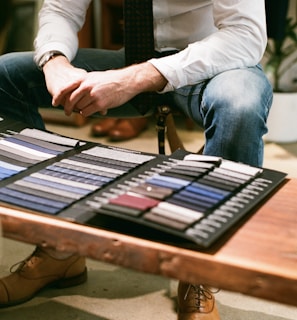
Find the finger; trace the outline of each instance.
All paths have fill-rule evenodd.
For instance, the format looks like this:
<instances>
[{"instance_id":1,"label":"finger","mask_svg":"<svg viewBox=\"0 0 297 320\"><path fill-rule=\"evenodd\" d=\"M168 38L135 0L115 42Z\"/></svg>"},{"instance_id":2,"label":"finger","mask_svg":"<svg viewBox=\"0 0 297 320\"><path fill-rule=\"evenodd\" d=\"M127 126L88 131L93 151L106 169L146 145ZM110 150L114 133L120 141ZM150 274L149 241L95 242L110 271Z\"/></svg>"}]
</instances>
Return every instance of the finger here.
<instances>
[{"instance_id":1,"label":"finger","mask_svg":"<svg viewBox=\"0 0 297 320\"><path fill-rule=\"evenodd\" d=\"M64 109L67 114L71 113L74 110L82 110L92 103L92 98L87 90L84 90L80 88L78 88L70 93L64 104Z\"/></svg>"},{"instance_id":2,"label":"finger","mask_svg":"<svg viewBox=\"0 0 297 320\"><path fill-rule=\"evenodd\" d=\"M53 100L55 99L52 99L52 106L55 107L62 107L60 106L64 107L65 103L65 102L67 99L67 95L62 99L64 100L60 100L62 101L57 105L53 103L55 102Z\"/></svg>"},{"instance_id":3,"label":"finger","mask_svg":"<svg viewBox=\"0 0 297 320\"><path fill-rule=\"evenodd\" d=\"M60 90L57 94L53 96L52 102L53 106L56 106L63 105L63 101L65 103L66 100L68 100L72 92L77 88L78 88L79 84L78 81L77 83L73 83L70 85Z\"/></svg>"},{"instance_id":4,"label":"finger","mask_svg":"<svg viewBox=\"0 0 297 320\"><path fill-rule=\"evenodd\" d=\"M67 98L64 105L64 109L67 114L71 113L73 111L80 111L84 109L94 102L91 99L91 98L87 93L81 92L77 95L75 100L71 99L72 94Z\"/></svg>"},{"instance_id":5,"label":"finger","mask_svg":"<svg viewBox=\"0 0 297 320\"><path fill-rule=\"evenodd\" d=\"M80 113L85 117L87 117L94 114L94 113L98 112L102 115L106 115L107 114L107 110L106 108L104 109L98 110L98 109L94 103L89 104L86 108L85 106L84 110L83 108Z\"/></svg>"}]
</instances>

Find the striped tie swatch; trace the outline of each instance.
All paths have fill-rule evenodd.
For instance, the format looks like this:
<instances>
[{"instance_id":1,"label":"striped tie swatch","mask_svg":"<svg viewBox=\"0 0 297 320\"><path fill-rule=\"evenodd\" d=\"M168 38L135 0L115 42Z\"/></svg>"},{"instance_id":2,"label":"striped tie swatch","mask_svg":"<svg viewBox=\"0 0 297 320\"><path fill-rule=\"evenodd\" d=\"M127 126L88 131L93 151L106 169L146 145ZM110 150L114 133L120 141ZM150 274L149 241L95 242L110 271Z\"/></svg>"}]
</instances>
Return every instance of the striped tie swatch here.
<instances>
[{"instance_id":1,"label":"striped tie swatch","mask_svg":"<svg viewBox=\"0 0 297 320\"><path fill-rule=\"evenodd\" d=\"M64 137L60 137L54 134L44 132L40 132L39 138L33 138L32 133L36 133L35 129L31 130L27 129L24 131L16 134L6 135L0 142L1 157L0 158L0 171L1 181L31 168L33 172L15 181L0 188L0 201L19 206L36 211L51 214L56 214L73 203L101 188L115 179L141 164L152 159L154 157L139 154L131 153L121 150L116 150L98 146L76 153L59 161L53 161L58 156L65 155L66 152L74 150L73 146L77 146L77 141ZM48 160L52 163L37 171L33 170L36 165ZM44 141L47 139L54 142Z\"/></svg>"}]
</instances>

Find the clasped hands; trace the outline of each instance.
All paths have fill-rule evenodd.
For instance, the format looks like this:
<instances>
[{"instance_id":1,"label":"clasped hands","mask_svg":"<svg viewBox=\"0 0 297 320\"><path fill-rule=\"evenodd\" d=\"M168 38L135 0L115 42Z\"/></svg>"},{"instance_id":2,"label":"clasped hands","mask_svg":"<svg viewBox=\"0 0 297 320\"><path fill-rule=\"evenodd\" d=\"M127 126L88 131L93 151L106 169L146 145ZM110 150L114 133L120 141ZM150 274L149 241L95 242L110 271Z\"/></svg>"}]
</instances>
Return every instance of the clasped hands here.
<instances>
[{"instance_id":1,"label":"clasped hands","mask_svg":"<svg viewBox=\"0 0 297 320\"><path fill-rule=\"evenodd\" d=\"M73 112L77 112L86 117L98 112L104 116L109 109L120 106L128 101L141 92L146 91L156 91L163 88L167 82L165 78L149 63L146 62L138 65L135 65L120 69L112 70L87 72L82 69L74 67L69 63L65 57L59 56L51 60L44 66L44 71L47 88L52 97L52 106L63 106L65 114L69 116Z\"/></svg>"}]
</instances>

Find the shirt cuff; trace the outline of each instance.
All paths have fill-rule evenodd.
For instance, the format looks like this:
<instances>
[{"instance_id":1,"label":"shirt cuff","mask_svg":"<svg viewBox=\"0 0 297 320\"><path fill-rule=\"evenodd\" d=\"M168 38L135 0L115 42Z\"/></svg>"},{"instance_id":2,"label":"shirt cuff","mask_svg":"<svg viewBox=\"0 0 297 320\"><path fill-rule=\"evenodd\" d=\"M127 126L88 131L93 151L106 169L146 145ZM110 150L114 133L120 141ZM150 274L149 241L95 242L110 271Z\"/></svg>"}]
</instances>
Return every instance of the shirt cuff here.
<instances>
[{"instance_id":1,"label":"shirt cuff","mask_svg":"<svg viewBox=\"0 0 297 320\"><path fill-rule=\"evenodd\" d=\"M65 46L58 42L55 43L53 42L39 48L35 50L34 56L34 60L37 65L39 65L41 60L45 53L53 51L57 51L61 52L70 62L72 60L74 56L72 52Z\"/></svg>"},{"instance_id":2,"label":"shirt cuff","mask_svg":"<svg viewBox=\"0 0 297 320\"><path fill-rule=\"evenodd\" d=\"M157 59L153 58L155 59L151 59L147 61L152 64L167 80L168 81L167 84L162 90L158 91L158 93L162 94L167 92L174 91L174 88L167 76L166 73L166 67L159 61L163 58Z\"/></svg>"}]
</instances>

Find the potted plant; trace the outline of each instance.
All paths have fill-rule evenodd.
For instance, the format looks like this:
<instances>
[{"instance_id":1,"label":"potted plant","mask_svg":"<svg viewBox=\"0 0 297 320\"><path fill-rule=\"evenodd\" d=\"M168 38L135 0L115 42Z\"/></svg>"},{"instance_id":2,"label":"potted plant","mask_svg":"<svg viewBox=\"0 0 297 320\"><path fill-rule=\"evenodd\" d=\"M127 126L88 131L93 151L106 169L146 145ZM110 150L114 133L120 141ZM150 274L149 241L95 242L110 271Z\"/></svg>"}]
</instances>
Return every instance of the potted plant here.
<instances>
[{"instance_id":1,"label":"potted plant","mask_svg":"<svg viewBox=\"0 0 297 320\"><path fill-rule=\"evenodd\" d=\"M296 72L297 64L297 20L288 16L289 0L266 0L267 28L269 38L264 58L264 69L273 86L274 91L273 104L267 121L268 129L267 140L276 142L285 143L297 141L297 128L296 124L297 116L297 77Z\"/></svg>"}]
</instances>

